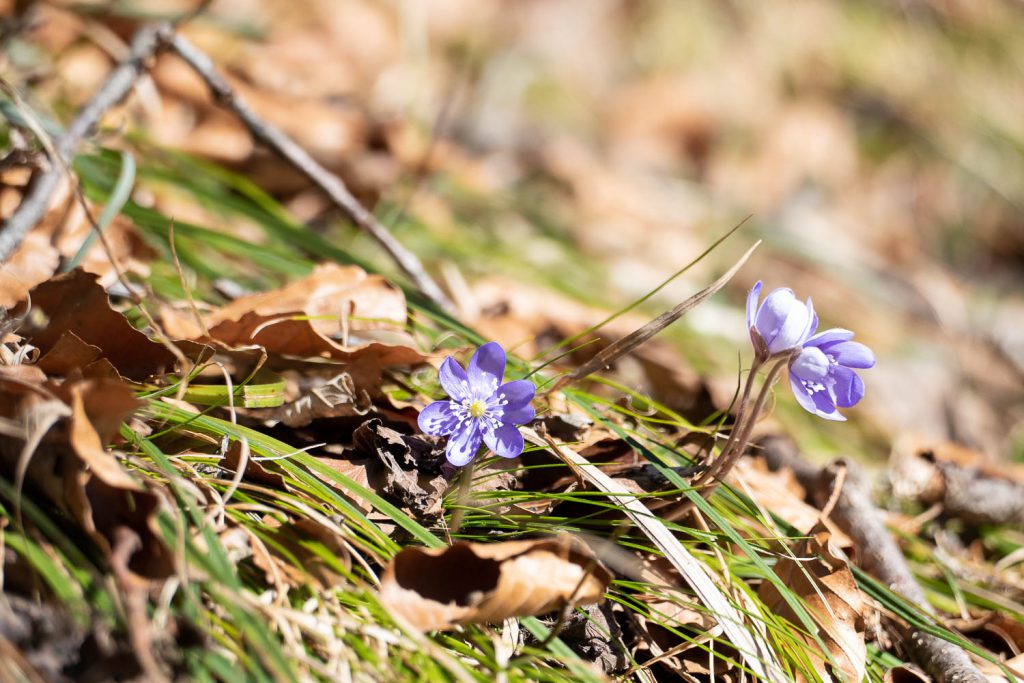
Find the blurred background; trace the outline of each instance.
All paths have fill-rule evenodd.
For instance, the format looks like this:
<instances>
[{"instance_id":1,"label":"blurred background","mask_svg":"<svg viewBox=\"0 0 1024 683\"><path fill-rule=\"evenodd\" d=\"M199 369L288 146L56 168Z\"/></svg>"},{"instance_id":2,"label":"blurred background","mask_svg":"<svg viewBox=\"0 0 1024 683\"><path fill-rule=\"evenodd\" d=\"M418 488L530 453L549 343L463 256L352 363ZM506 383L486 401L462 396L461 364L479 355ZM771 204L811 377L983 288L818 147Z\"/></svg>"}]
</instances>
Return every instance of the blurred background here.
<instances>
[{"instance_id":1,"label":"blurred background","mask_svg":"<svg viewBox=\"0 0 1024 683\"><path fill-rule=\"evenodd\" d=\"M552 326L571 334L650 292L735 225L747 220L734 236L638 309L657 314L713 280L757 239L764 243L727 290L674 326L666 337L688 369L705 377L715 395L731 396L741 360L750 357L742 310L746 291L757 279L812 297L824 327L845 326L875 349L880 362L864 375L868 395L844 426L821 428L781 390L773 418L799 433L815 459L856 451L881 460L898 437L916 435L956 441L994 456L1024 460L1024 8L1017 0L712 1L650 0L216 0L184 28L259 113L288 132L344 180L452 290L466 320L528 355L543 348L534 338ZM177 58L164 55L128 104L103 122L114 147L126 131L142 170L132 201L178 220L209 226L259 244L265 237L250 220L214 202L199 203L165 169L187 176L183 159L210 161L240 173L333 243L388 272L389 263L301 178L255 145L244 127L211 101L204 84ZM141 22L188 12L196 4L179 0L40 3L2 0L0 73L38 110L64 122L93 94ZM170 263L140 264L158 292L177 280ZM222 266L243 287L260 287L259 268ZM164 249L154 228L140 227L149 249Z\"/></svg>"}]
</instances>

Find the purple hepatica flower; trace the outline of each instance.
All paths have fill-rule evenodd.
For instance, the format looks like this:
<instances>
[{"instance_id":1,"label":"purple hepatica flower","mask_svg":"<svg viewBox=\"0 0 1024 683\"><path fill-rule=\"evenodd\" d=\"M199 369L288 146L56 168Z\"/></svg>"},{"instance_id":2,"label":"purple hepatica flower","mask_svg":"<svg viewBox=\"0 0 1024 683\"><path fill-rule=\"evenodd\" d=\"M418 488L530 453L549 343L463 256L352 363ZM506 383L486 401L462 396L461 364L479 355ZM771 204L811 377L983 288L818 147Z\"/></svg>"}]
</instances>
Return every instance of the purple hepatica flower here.
<instances>
[{"instance_id":1,"label":"purple hepatica flower","mask_svg":"<svg viewBox=\"0 0 1024 683\"><path fill-rule=\"evenodd\" d=\"M791 362L789 370L791 387L800 405L808 411L828 420L845 421L845 417L838 412L837 407L845 408L855 405L864 396L864 383L853 369L870 369L875 363L875 357L871 350L863 344L851 341L855 333L844 329L834 328L813 336L805 342L799 355Z\"/></svg>"},{"instance_id":2,"label":"purple hepatica flower","mask_svg":"<svg viewBox=\"0 0 1024 683\"><path fill-rule=\"evenodd\" d=\"M758 308L758 301L763 282L758 281L749 293L746 308L747 325L755 348L762 360L800 347L817 328L818 320L809 297L805 304L797 300L792 290L787 288L779 288L772 291Z\"/></svg>"},{"instance_id":3,"label":"purple hepatica flower","mask_svg":"<svg viewBox=\"0 0 1024 683\"><path fill-rule=\"evenodd\" d=\"M451 398L431 403L419 414L418 423L422 431L429 434L450 436L446 449L446 457L453 465L463 466L469 463L476 454L482 442L492 451L501 457L514 458L521 454L524 448L524 440L516 425L527 423L535 417L535 410L530 404L535 394L534 384L527 380L515 380L502 384L507 355L497 342L490 342L480 347L471 358L467 371L451 357L444 359L439 372L440 383Z\"/></svg>"}]
</instances>

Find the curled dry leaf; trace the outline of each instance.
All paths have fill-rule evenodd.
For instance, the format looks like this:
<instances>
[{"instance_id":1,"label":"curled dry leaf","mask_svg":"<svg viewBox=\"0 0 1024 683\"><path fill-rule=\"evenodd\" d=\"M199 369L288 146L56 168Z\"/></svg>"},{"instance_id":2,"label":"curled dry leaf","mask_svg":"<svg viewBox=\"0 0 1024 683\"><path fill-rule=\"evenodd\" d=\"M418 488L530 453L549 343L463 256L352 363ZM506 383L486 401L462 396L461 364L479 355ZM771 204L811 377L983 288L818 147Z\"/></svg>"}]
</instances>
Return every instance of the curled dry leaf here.
<instances>
[{"instance_id":1,"label":"curled dry leaf","mask_svg":"<svg viewBox=\"0 0 1024 683\"><path fill-rule=\"evenodd\" d=\"M820 519L821 514L819 510L805 502L805 491L790 469L780 469L772 471L764 457L743 458L736 463L727 480L741 490L747 492L756 503L782 518L801 533L810 533L817 525L822 524L828 529L831 543L843 549L849 548L852 544L848 537L829 519Z\"/></svg>"},{"instance_id":2,"label":"curled dry leaf","mask_svg":"<svg viewBox=\"0 0 1024 683\"><path fill-rule=\"evenodd\" d=\"M600 564L588 547L577 539L565 535L551 539L489 543L459 542L446 549L405 548L389 563L382 576L380 597L383 604L413 628L424 630L449 629L461 624L495 623L510 617L544 614L571 600L575 604L591 604L600 600L612 578L610 572Z\"/></svg>"},{"instance_id":3,"label":"curled dry leaf","mask_svg":"<svg viewBox=\"0 0 1024 683\"><path fill-rule=\"evenodd\" d=\"M831 680L830 670L838 670L844 680L859 681L866 677L867 655L863 631L865 602L847 563L831 541L830 534L822 525L811 531L810 537L796 544L792 549L791 556L785 557L776 563L774 571L785 584L801 598L818 627L817 635L828 650L829 657L812 655L812 664L823 680ZM799 626L800 621L774 585L766 580L758 594L767 607L776 614ZM813 646L814 640L799 629L794 629L794 635L798 634Z\"/></svg>"},{"instance_id":4,"label":"curled dry leaf","mask_svg":"<svg viewBox=\"0 0 1024 683\"><path fill-rule=\"evenodd\" d=\"M250 481L277 490L286 490L284 477L279 473L269 470L249 455L245 456L243 464L243 455L244 447L241 441L233 440L229 445L220 464L225 469L233 474L237 475L239 468L244 465L242 480Z\"/></svg>"},{"instance_id":5,"label":"curled dry leaf","mask_svg":"<svg viewBox=\"0 0 1024 683\"><path fill-rule=\"evenodd\" d=\"M931 678L915 666L911 665L902 665L893 667L886 672L883 679L883 683L931 683Z\"/></svg>"},{"instance_id":6,"label":"curled dry leaf","mask_svg":"<svg viewBox=\"0 0 1024 683\"><path fill-rule=\"evenodd\" d=\"M77 269L40 284L30 294L32 313L18 332L43 353L39 366L55 374L68 374L77 369L87 375L100 376L109 375L110 366L121 376L140 382L150 376L162 374L173 365L175 358L169 350L133 327L123 315L111 308L105 291L94 274Z\"/></svg>"},{"instance_id":7,"label":"curled dry leaf","mask_svg":"<svg viewBox=\"0 0 1024 683\"><path fill-rule=\"evenodd\" d=\"M155 516L164 503L157 491L146 488L126 471L115 455L103 446L113 440L119 424L138 406L133 392L120 381L101 379L66 382L58 387L46 382L41 371L33 367L0 367L0 416L22 427L19 435L0 434L0 475L13 482L23 479L24 489L46 498L62 513L66 515L111 559L125 528L135 537L130 547L124 546L118 558L125 568L142 577L165 578L172 570L172 557L164 543Z\"/></svg>"},{"instance_id":8,"label":"curled dry leaf","mask_svg":"<svg viewBox=\"0 0 1024 683\"><path fill-rule=\"evenodd\" d=\"M441 499L449 483L439 472L444 461L443 450L438 447L436 439L419 435L408 436L384 426L379 419L373 418L357 428L353 435L354 452L367 456L366 473L369 485L416 518L438 518L441 514Z\"/></svg>"},{"instance_id":9,"label":"curled dry leaf","mask_svg":"<svg viewBox=\"0 0 1024 683\"><path fill-rule=\"evenodd\" d=\"M269 543L262 540L253 543L252 559L255 565L265 573L269 583L285 582L289 587L301 587L312 583L317 590L336 588L346 582L345 576L351 568L351 557L349 549L337 531L311 518L306 518L274 526L269 525L262 531Z\"/></svg>"},{"instance_id":10,"label":"curled dry leaf","mask_svg":"<svg viewBox=\"0 0 1024 683\"><path fill-rule=\"evenodd\" d=\"M991 662L984 662L980 665L980 669L985 678L992 683L1018 683L1024 679L1024 655L1019 655L1009 659L1001 666ZM1003 665L1010 672L1009 676L1003 669Z\"/></svg>"},{"instance_id":11,"label":"curled dry leaf","mask_svg":"<svg viewBox=\"0 0 1024 683\"><path fill-rule=\"evenodd\" d=\"M406 306L403 292L380 276L368 274L357 266L319 265L310 275L276 290L241 297L204 318L209 337L193 321L180 316L175 319L172 331L175 335L237 348L258 345L272 355L268 366L279 367L278 356L339 362L338 372L346 372L352 378L354 392L363 390L378 394L382 367L419 364L425 358L416 350L414 340L405 332Z\"/></svg>"}]
</instances>

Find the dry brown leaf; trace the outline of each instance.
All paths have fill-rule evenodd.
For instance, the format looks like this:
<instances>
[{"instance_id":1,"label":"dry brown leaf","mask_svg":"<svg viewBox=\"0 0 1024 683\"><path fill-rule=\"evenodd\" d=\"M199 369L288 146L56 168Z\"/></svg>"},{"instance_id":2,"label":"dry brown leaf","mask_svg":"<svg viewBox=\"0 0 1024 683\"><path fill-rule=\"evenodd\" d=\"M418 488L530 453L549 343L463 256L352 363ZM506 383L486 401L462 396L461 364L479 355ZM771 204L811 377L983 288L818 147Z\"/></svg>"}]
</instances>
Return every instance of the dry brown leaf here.
<instances>
[{"instance_id":1,"label":"dry brown leaf","mask_svg":"<svg viewBox=\"0 0 1024 683\"><path fill-rule=\"evenodd\" d=\"M785 469L771 471L763 457L740 459L726 478L731 483L749 494L753 500L767 510L777 515L793 526L801 533L808 534L819 524L824 523L830 534L830 542L841 548L851 547L851 540L828 519L821 520L821 511L804 501L805 493L791 470Z\"/></svg>"},{"instance_id":2,"label":"dry brown leaf","mask_svg":"<svg viewBox=\"0 0 1024 683\"><path fill-rule=\"evenodd\" d=\"M10 307L24 298L30 290L54 276L58 271L62 258L68 260L77 255L94 230L81 201L71 193L68 183L61 183L49 202L51 207L28 233L0 271L0 306ZM118 214L103 232L105 245L96 239L81 260L81 269L97 275L101 284L106 287L116 282L118 275L110 260L112 254L123 273L149 274L149 267L143 262L152 259L154 253L139 237L131 220ZM6 219L20 200L24 183L20 177L29 170L23 166L0 172L0 186L4 191L0 198L0 216ZM100 215L102 208L87 199L83 202L94 218Z\"/></svg>"},{"instance_id":3,"label":"dry brown leaf","mask_svg":"<svg viewBox=\"0 0 1024 683\"><path fill-rule=\"evenodd\" d=\"M51 277L58 269L61 254L50 244L48 237L37 231L31 231L25 237L20 246L4 264L0 272L0 306L10 308L24 299L26 295L32 288Z\"/></svg>"},{"instance_id":4,"label":"dry brown leaf","mask_svg":"<svg viewBox=\"0 0 1024 683\"><path fill-rule=\"evenodd\" d=\"M286 487L284 478L281 474L268 470L250 456L246 461L242 479L283 491ZM241 441L233 440L230 444L219 464L233 474L237 474L242 459L241 457L243 445Z\"/></svg>"},{"instance_id":5,"label":"dry brown leaf","mask_svg":"<svg viewBox=\"0 0 1024 683\"><path fill-rule=\"evenodd\" d=\"M368 470L370 463L369 459L352 460L320 456L314 456L317 461L341 475L350 478L357 484L365 488L370 488ZM373 504L359 496L348 497L351 502L365 513L369 513L374 510ZM337 485L330 478L316 473L318 477L333 486Z\"/></svg>"},{"instance_id":6,"label":"dry brown leaf","mask_svg":"<svg viewBox=\"0 0 1024 683\"><path fill-rule=\"evenodd\" d=\"M309 276L296 280L279 289L241 297L205 318L207 325L212 328L224 322L237 320L249 312L267 318L299 311L309 316L322 316L328 318L311 321L313 328L327 338L341 331L346 320L351 335L358 338L360 332L376 329L402 330L406 320L406 307L403 292L381 276L368 274L357 266L343 266L335 264L321 264Z\"/></svg>"},{"instance_id":7,"label":"dry brown leaf","mask_svg":"<svg viewBox=\"0 0 1024 683\"><path fill-rule=\"evenodd\" d=\"M111 308L105 290L98 284L96 275L78 269L59 275L33 289L31 293L32 313L19 331L28 341L40 349L44 357L55 350L54 367L67 372L75 368L82 370L95 359L90 357L92 351L78 342L93 346L123 377L139 381L165 372L173 366L175 359L169 350L133 327L124 316ZM79 341L67 337L68 332Z\"/></svg>"},{"instance_id":8,"label":"dry brown leaf","mask_svg":"<svg viewBox=\"0 0 1024 683\"><path fill-rule=\"evenodd\" d=\"M1004 665L1013 675L1012 679L1006 675L1001 667L989 662L983 662L980 666L981 671L986 678L993 683L1019 683L1020 680L1024 680L1024 655L1019 655L1005 661Z\"/></svg>"},{"instance_id":9,"label":"dry brown leaf","mask_svg":"<svg viewBox=\"0 0 1024 683\"><path fill-rule=\"evenodd\" d=\"M232 347L249 347L257 345L274 355L305 359L311 358L332 360L341 363L337 371L350 374L355 389L378 393L382 367L418 364L425 359L416 349L414 341L404 330L406 311L404 293L382 277L368 274L358 267L326 264L317 267L312 274L276 290L242 297L205 317L209 338L205 337L198 324L179 316L176 320L176 330L184 336L202 341L213 341ZM271 359L270 367L280 368L277 359Z\"/></svg>"},{"instance_id":10,"label":"dry brown leaf","mask_svg":"<svg viewBox=\"0 0 1024 683\"><path fill-rule=\"evenodd\" d=\"M160 492L146 487L127 472L114 453L103 446L114 438L120 424L138 405L133 391L120 381L108 379L72 380L57 386L43 381L42 373L37 368L0 366L0 415L23 427L22 436L0 435L0 471L11 481L17 481L17 473L24 466L25 490L45 496L55 507L70 518L111 559L126 528L134 540L121 548L119 559L134 573L146 578L164 578L172 571L172 558L162 539L156 520L157 511L165 504ZM35 446L25 452L27 441Z\"/></svg>"},{"instance_id":11,"label":"dry brown leaf","mask_svg":"<svg viewBox=\"0 0 1024 683\"><path fill-rule=\"evenodd\" d=\"M830 669L837 669L847 681L861 681L866 675L867 655L864 634L863 614L865 602L848 565L831 541L829 532L822 526L811 531L812 536L796 544L792 549L792 556L779 559L773 570L783 582L802 599L819 628L817 635L825 645L835 665L823 654L819 655L809 652L814 667L823 680L831 680ZM759 591L759 596L766 606L776 614L795 624L801 623L774 585L766 580ZM795 634L813 647L814 639L794 629Z\"/></svg>"},{"instance_id":12,"label":"dry brown leaf","mask_svg":"<svg viewBox=\"0 0 1024 683\"><path fill-rule=\"evenodd\" d=\"M356 429L353 435L354 452L368 457L365 471L371 488L401 507L416 519L437 518L442 514L441 499L448 486L448 482L441 474L441 467L444 460L443 450L439 447L437 438L420 435L408 436L383 425L381 419L373 418Z\"/></svg>"},{"instance_id":13,"label":"dry brown leaf","mask_svg":"<svg viewBox=\"0 0 1024 683\"><path fill-rule=\"evenodd\" d=\"M387 566L381 580L381 602L394 614L416 629L425 630L449 629L461 624L495 623L510 617L536 615L551 611L571 599L574 604L591 604L601 599L611 579L611 573L600 564L586 545L568 535L551 539L489 543L459 542L450 547L437 549L405 548Z\"/></svg>"},{"instance_id":14,"label":"dry brown leaf","mask_svg":"<svg viewBox=\"0 0 1024 683\"><path fill-rule=\"evenodd\" d=\"M321 543L346 571L351 567L350 551L337 532L311 518L304 518L277 526L268 524L263 530L275 543L253 543L253 562L266 574L269 583L276 584L275 577L279 577L292 587L300 587L312 584L318 590L337 588L345 582L345 577L312 547L310 542Z\"/></svg>"}]
</instances>

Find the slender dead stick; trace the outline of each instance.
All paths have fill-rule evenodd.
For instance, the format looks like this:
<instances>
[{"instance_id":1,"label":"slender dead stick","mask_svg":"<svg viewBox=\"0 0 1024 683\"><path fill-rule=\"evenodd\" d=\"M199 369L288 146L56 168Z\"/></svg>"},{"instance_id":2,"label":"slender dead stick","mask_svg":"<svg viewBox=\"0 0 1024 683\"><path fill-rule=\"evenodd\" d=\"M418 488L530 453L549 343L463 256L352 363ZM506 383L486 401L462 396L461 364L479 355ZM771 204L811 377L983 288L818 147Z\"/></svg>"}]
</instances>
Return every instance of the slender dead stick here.
<instances>
[{"instance_id":1,"label":"slender dead stick","mask_svg":"<svg viewBox=\"0 0 1024 683\"><path fill-rule=\"evenodd\" d=\"M206 83L217 100L237 115L253 136L290 163L318 187L362 230L369 234L388 254L424 295L448 313L454 311L453 304L427 272L418 257L406 248L354 197L340 178L326 169L281 130L260 118L238 95L226 80L216 69L209 57L181 35L168 31L165 36L168 46L191 67Z\"/></svg>"},{"instance_id":2,"label":"slender dead stick","mask_svg":"<svg viewBox=\"0 0 1024 683\"><path fill-rule=\"evenodd\" d=\"M617 340L601 351L593 358L568 375L562 377L551 387L550 392L556 391L573 381L582 379L595 372L607 369L614 360L630 352L647 341L718 291L731 279L746 262L760 244L759 240L725 273L714 282L682 302L672 309L660 315L640 328Z\"/></svg>"},{"instance_id":3,"label":"slender dead stick","mask_svg":"<svg viewBox=\"0 0 1024 683\"><path fill-rule=\"evenodd\" d=\"M56 138L54 146L57 158L50 158L50 167L33 177L17 209L0 227L0 263L7 260L16 249L30 229L37 224L44 214L51 198L79 142L92 133L102 116L126 97L145 69L147 63L161 47L160 35L162 31L170 30L169 25L160 24L141 28L134 36L128 57L113 70L93 97L81 110L65 131Z\"/></svg>"},{"instance_id":4,"label":"slender dead stick","mask_svg":"<svg viewBox=\"0 0 1024 683\"><path fill-rule=\"evenodd\" d=\"M770 437L761 444L770 468L789 467L796 475L798 480L819 506L832 498L843 470L845 475L841 490L834 498L835 505L829 516L853 541L858 550L862 568L927 614L934 617L935 611L912 574L901 551L886 528L881 514L872 502L866 478L853 462L838 460L820 471L805 461L791 441L777 437ZM936 636L907 627L901 627L902 635L912 659L938 683L985 683L988 679L980 673L962 648Z\"/></svg>"}]
</instances>

